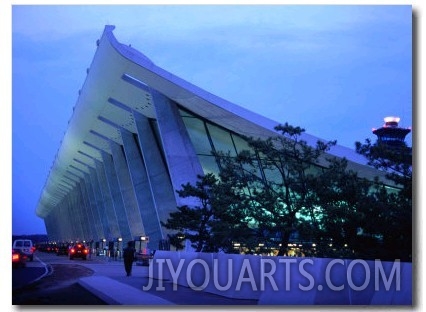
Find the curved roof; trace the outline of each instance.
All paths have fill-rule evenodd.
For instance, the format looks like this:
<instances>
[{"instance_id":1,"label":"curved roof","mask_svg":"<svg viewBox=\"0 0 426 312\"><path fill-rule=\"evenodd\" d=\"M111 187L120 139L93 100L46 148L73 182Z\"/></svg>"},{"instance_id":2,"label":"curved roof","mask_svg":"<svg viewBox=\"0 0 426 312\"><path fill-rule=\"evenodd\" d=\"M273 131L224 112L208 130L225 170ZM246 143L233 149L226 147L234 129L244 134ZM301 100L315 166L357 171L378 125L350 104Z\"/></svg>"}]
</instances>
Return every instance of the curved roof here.
<instances>
[{"instance_id":1,"label":"curved roof","mask_svg":"<svg viewBox=\"0 0 426 312\"><path fill-rule=\"evenodd\" d=\"M122 144L121 137L117 125L135 133L136 129L131 110L139 112L150 118L155 118L155 112L150 92L151 88L163 94L191 111L228 129L247 136L267 137L278 134L273 130L278 123L234 104L210 93L178 77L157 66L145 55L129 46L118 42L113 34L114 26L106 25L101 38L97 42L98 47L80 92L66 131L49 173L36 210L38 216L44 218L57 205L85 174L89 174L89 168L95 166L95 160L101 160L101 151L110 152L109 140ZM373 176L378 173L373 169L365 166L366 160L352 150L341 146L336 146L329 152L340 157L344 157L353 162L358 171L363 171L365 175ZM319 138L304 133L302 138L310 144L315 144Z\"/></svg>"}]
</instances>

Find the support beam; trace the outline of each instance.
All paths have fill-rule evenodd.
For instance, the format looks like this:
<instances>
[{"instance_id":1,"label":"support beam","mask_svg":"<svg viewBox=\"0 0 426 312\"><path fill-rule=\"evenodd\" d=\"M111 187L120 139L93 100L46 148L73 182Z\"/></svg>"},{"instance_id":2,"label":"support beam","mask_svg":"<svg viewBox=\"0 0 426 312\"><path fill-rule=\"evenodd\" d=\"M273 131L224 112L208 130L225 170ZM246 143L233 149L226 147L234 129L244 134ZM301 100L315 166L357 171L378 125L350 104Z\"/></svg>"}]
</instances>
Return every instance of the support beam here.
<instances>
[{"instance_id":1,"label":"support beam","mask_svg":"<svg viewBox=\"0 0 426 312\"><path fill-rule=\"evenodd\" d=\"M106 175L107 170L105 170L104 165L101 161L95 160L96 166L96 171L99 183L100 191L101 196L104 209L103 213L101 213L102 222L104 229L104 237L100 238L117 237L121 237L117 217L115 211L112 197L110 192L108 183Z\"/></svg>"},{"instance_id":2,"label":"support beam","mask_svg":"<svg viewBox=\"0 0 426 312\"><path fill-rule=\"evenodd\" d=\"M92 187L93 194L96 207L96 211L94 212L95 224L97 231L97 237L92 238L97 241L105 237L108 231L108 224L105 217L105 209L98 179L98 176L95 168L89 168L90 172L90 183Z\"/></svg>"},{"instance_id":3,"label":"support beam","mask_svg":"<svg viewBox=\"0 0 426 312\"><path fill-rule=\"evenodd\" d=\"M180 190L183 184L189 183L194 185L197 181L197 175L204 175L202 167L197 156L175 102L173 102L155 90L152 90L152 93L162 145L167 163L172 184L174 190ZM195 203L192 198L180 198L175 192L175 198L178 206L185 205L193 206Z\"/></svg>"},{"instance_id":4,"label":"support beam","mask_svg":"<svg viewBox=\"0 0 426 312\"><path fill-rule=\"evenodd\" d=\"M145 167L143 163L142 156L133 134L123 129L120 129L121 135L123 141L125 153L131 177L133 189L134 189L142 218L142 222L144 226L144 232L142 234L150 237L150 247L154 249L158 248L159 241L163 238L161 227L155 204L152 196L150 183L149 183Z\"/></svg>"},{"instance_id":5,"label":"support beam","mask_svg":"<svg viewBox=\"0 0 426 312\"><path fill-rule=\"evenodd\" d=\"M144 204L146 205L150 202L139 202L133 185L131 174L129 168L129 162L131 162L127 154L125 155L122 146L114 142L110 141L110 145L114 162L115 170L116 170L119 187L123 200L125 210L132 239L137 236L143 235L144 231L144 227L142 225L142 220L140 206Z\"/></svg>"},{"instance_id":6,"label":"support beam","mask_svg":"<svg viewBox=\"0 0 426 312\"><path fill-rule=\"evenodd\" d=\"M110 154L105 153L107 152L102 152L102 157L104 165L105 173L109 191L112 201L118 223L120 234L118 237L122 237L124 241L133 240L132 234L131 234L127 215L123 199L121 192L114 161ZM116 238L114 237L108 237L111 239Z\"/></svg>"},{"instance_id":7,"label":"support beam","mask_svg":"<svg viewBox=\"0 0 426 312\"><path fill-rule=\"evenodd\" d=\"M80 190L82 198L82 202L83 202L85 207L87 207L87 213L88 219L83 221L89 224L90 232L90 236L85 238L87 240L97 240L99 233L98 225L99 219L98 212L91 183L90 182L90 178L87 174L80 184Z\"/></svg>"},{"instance_id":8,"label":"support beam","mask_svg":"<svg viewBox=\"0 0 426 312\"><path fill-rule=\"evenodd\" d=\"M135 120L138 133L138 140L143 156L144 166L146 170L151 192L159 220L165 223L170 216L171 212L176 211L176 202L174 192L168 171L156 139L152 128L148 119L143 115L134 111L133 114ZM163 239L168 237L163 234ZM163 233L169 230L163 229Z\"/></svg>"}]
</instances>

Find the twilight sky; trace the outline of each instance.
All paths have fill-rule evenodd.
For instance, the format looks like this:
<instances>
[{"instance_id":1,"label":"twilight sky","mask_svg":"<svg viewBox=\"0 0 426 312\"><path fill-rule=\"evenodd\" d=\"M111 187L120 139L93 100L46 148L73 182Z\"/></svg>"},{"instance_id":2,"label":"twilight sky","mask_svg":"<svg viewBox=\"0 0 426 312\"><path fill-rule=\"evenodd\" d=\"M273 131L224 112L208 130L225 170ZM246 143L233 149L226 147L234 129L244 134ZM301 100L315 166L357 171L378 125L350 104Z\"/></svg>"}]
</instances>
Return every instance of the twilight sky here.
<instances>
[{"instance_id":1,"label":"twilight sky","mask_svg":"<svg viewBox=\"0 0 426 312\"><path fill-rule=\"evenodd\" d=\"M96 41L101 35L105 25L115 25L114 34L120 42L130 44L166 70L220 97L281 123L287 122L305 128L306 132L324 139L337 140L338 144L353 148L355 140L364 142L366 138L376 139L370 129L382 126L384 116L400 116L402 127L412 127L412 7L408 5L390 6L376 6L370 5L350 6L240 5L236 6L146 5L81 5L12 5L12 194L12 234L46 234L43 220L36 216L35 209L78 96L78 91L82 86L96 50ZM412 134L405 140L412 146Z\"/></svg>"}]
</instances>

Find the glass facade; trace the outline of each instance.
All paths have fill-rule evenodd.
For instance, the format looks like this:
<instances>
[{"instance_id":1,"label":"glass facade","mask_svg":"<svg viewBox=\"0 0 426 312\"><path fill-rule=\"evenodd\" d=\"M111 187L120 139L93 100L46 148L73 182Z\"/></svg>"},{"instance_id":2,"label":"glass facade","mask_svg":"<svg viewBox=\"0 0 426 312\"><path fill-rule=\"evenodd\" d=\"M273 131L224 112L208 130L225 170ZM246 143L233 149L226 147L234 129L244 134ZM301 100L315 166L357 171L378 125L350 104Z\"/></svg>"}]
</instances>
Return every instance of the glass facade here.
<instances>
[{"instance_id":1,"label":"glass facade","mask_svg":"<svg viewBox=\"0 0 426 312\"><path fill-rule=\"evenodd\" d=\"M187 130L201 165L205 174L212 173L219 176L219 163L212 152L221 152L225 154L229 153L232 157L245 150L252 150L245 139L241 136L215 124L210 121L195 115L188 111L180 108L179 111ZM263 160L261 155L257 155L255 161L257 161L258 166L255 168L247 164L243 165L245 170L249 171L265 181L281 184L283 180L280 171L270 167L265 164L262 164ZM320 170L324 170L321 166L312 164L305 169L305 173L310 173L315 174Z\"/></svg>"},{"instance_id":2,"label":"glass facade","mask_svg":"<svg viewBox=\"0 0 426 312\"><path fill-rule=\"evenodd\" d=\"M219 167L217 159L214 157L212 152L220 152L234 156L243 151L252 150L245 139L239 135L215 124L207 120L197 116L185 110L181 109L179 111L189 135L205 174L210 173L219 175ZM254 160L258 162L258 166L255 168L247 164L243 165L244 169L251 172L260 178L275 182L279 182L281 178L278 171L266 169L261 170L260 159L258 157Z\"/></svg>"},{"instance_id":3,"label":"glass facade","mask_svg":"<svg viewBox=\"0 0 426 312\"><path fill-rule=\"evenodd\" d=\"M216 125L209 121L194 115L187 111L181 109L180 113L203 169L204 173L210 173L219 174L219 168L218 163L213 154L213 152L221 152L235 157L239 151L250 149L247 143L243 138L236 134Z\"/></svg>"}]
</instances>

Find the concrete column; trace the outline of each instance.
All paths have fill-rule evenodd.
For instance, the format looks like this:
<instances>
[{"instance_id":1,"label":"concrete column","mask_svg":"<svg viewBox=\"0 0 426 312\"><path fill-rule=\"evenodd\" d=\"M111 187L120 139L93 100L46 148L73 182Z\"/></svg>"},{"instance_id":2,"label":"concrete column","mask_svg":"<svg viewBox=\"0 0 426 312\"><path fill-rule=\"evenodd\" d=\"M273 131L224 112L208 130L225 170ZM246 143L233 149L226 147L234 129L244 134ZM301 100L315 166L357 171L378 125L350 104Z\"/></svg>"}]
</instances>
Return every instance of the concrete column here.
<instances>
[{"instance_id":1,"label":"concrete column","mask_svg":"<svg viewBox=\"0 0 426 312\"><path fill-rule=\"evenodd\" d=\"M106 216L104 204L98 176L96 168L89 167L90 175L90 179L95 200L97 209L97 221L96 219L98 237L94 238L94 240L98 241L103 238L107 237L107 232L109 234L107 217Z\"/></svg>"},{"instance_id":2,"label":"concrete column","mask_svg":"<svg viewBox=\"0 0 426 312\"><path fill-rule=\"evenodd\" d=\"M80 222L73 206L71 200L74 195L74 189L68 189L67 187L66 193L60 205L62 210L68 212L64 215L61 215L57 220L57 224L68 223L69 227L69 236L66 238L67 240L74 239L77 237L82 235Z\"/></svg>"},{"instance_id":3,"label":"concrete column","mask_svg":"<svg viewBox=\"0 0 426 312\"><path fill-rule=\"evenodd\" d=\"M195 184L197 181L197 175L204 175L202 168L181 117L176 104L158 92L152 89L152 95L157 118L158 125L167 164L172 184L174 190L180 190L182 185L188 183ZM174 192L178 206L185 205L193 205L194 201L190 198L181 198Z\"/></svg>"},{"instance_id":4,"label":"concrete column","mask_svg":"<svg viewBox=\"0 0 426 312\"><path fill-rule=\"evenodd\" d=\"M45 224L46 232L48 235L48 239L51 240L56 239L57 231L57 227L58 221L56 217L52 213L47 216L47 217L43 219Z\"/></svg>"},{"instance_id":5,"label":"concrete column","mask_svg":"<svg viewBox=\"0 0 426 312\"><path fill-rule=\"evenodd\" d=\"M64 198L61 203L60 206L60 215L56 217L56 224L60 224L67 223L67 227L66 234L63 236L60 235L60 239L70 241L68 240L73 239L75 238L77 234L75 228L76 217L72 212L71 208L69 204L69 196L70 198L69 192Z\"/></svg>"},{"instance_id":6,"label":"concrete column","mask_svg":"<svg viewBox=\"0 0 426 312\"><path fill-rule=\"evenodd\" d=\"M74 202L73 204L77 210L79 214L79 221L81 225L83 234L79 239L80 240L85 240L89 238L92 234L89 223L89 215L88 215L90 208L91 210L90 204L88 205L84 202L81 190L81 184L85 181L82 179L76 186L73 192L74 192Z\"/></svg>"},{"instance_id":7,"label":"concrete column","mask_svg":"<svg viewBox=\"0 0 426 312\"><path fill-rule=\"evenodd\" d=\"M148 118L141 114L134 111L133 113L138 133L138 138L146 171L153 200L159 219L165 223L170 216L170 212L176 211L176 206L177 206L174 192L168 172L155 137ZM163 238L167 238L166 237L163 233ZM167 229L163 229L163 231L168 231Z\"/></svg>"},{"instance_id":8,"label":"concrete column","mask_svg":"<svg viewBox=\"0 0 426 312\"><path fill-rule=\"evenodd\" d=\"M61 204L58 208L59 209L55 209L56 214L55 216L57 224L60 224L60 226L56 226L57 232L55 235L56 239L62 241L68 240L73 236L72 223L69 221L71 220L69 211L67 207L65 205Z\"/></svg>"},{"instance_id":9,"label":"concrete column","mask_svg":"<svg viewBox=\"0 0 426 312\"><path fill-rule=\"evenodd\" d=\"M59 227L55 226L58 224L62 221L58 215L57 211L59 211L57 209L53 209L53 211L49 213L48 217L45 219L45 224L48 231L49 239L52 240L57 240L61 235Z\"/></svg>"},{"instance_id":10,"label":"concrete column","mask_svg":"<svg viewBox=\"0 0 426 312\"><path fill-rule=\"evenodd\" d=\"M54 219L56 220L57 224L63 224L65 220L64 215L64 209L62 209L62 206L57 206L51 213ZM63 228L65 227L60 227L56 229L54 233L51 233L54 238L55 242L56 241L62 237L65 229Z\"/></svg>"},{"instance_id":11,"label":"concrete column","mask_svg":"<svg viewBox=\"0 0 426 312\"><path fill-rule=\"evenodd\" d=\"M77 182L73 190L70 198L71 200L70 205L72 205L77 217L77 221L81 228L81 233L78 237L79 240L82 240L86 238L88 234L88 230L86 220L88 219L86 211L87 207L83 200L82 200L80 184L81 183Z\"/></svg>"},{"instance_id":12,"label":"concrete column","mask_svg":"<svg viewBox=\"0 0 426 312\"><path fill-rule=\"evenodd\" d=\"M92 211L94 220L94 224L92 224L92 228L96 229L96 234L92 239L96 241L104 237L105 237L103 225L101 221L101 213L104 209L101 200L99 200L100 194L98 182L96 173L94 168L88 167L89 173L90 174L86 174L85 178L88 192L92 193L91 197L92 205Z\"/></svg>"},{"instance_id":13,"label":"concrete column","mask_svg":"<svg viewBox=\"0 0 426 312\"><path fill-rule=\"evenodd\" d=\"M102 162L95 160L97 177L98 177L100 192L104 209L104 213L101 213L102 221L104 228L104 238L111 237L120 237L121 235L119 228L118 223L117 217L115 211L111 194L109 190L108 182L106 176L106 171Z\"/></svg>"},{"instance_id":14,"label":"concrete column","mask_svg":"<svg viewBox=\"0 0 426 312\"><path fill-rule=\"evenodd\" d=\"M79 184L81 196L82 201L86 207L87 213L87 217L88 219L84 222L89 224L90 232L90 237L86 237L86 239L97 239L98 234L98 230L96 227L97 208L93 197L94 197L93 191L90 183L86 182L91 179L86 173L85 178L81 180L81 183Z\"/></svg>"},{"instance_id":15,"label":"concrete column","mask_svg":"<svg viewBox=\"0 0 426 312\"><path fill-rule=\"evenodd\" d=\"M69 221L73 219L73 218L70 211L68 207L64 206L62 206L62 211L63 209L64 213L63 215L67 222L66 229L66 230L63 236L62 235L62 240L68 241L72 239L73 238L75 234L74 231L74 227L72 222Z\"/></svg>"},{"instance_id":16,"label":"concrete column","mask_svg":"<svg viewBox=\"0 0 426 312\"><path fill-rule=\"evenodd\" d=\"M76 192L74 188L67 197L68 197L67 201L66 203L69 208L70 212L73 216L74 218L73 223L74 227L75 237L73 237L74 240L78 239L80 240L84 238L85 234L83 228L82 221L83 223L81 208L79 207L79 203L77 200Z\"/></svg>"},{"instance_id":17,"label":"concrete column","mask_svg":"<svg viewBox=\"0 0 426 312\"><path fill-rule=\"evenodd\" d=\"M116 237L122 237L124 241L133 240L132 234L131 234L127 215L119 183L115 166L115 160L110 155L105 152L101 152L104 165L105 173L108 186L116 216L120 232L120 235Z\"/></svg>"},{"instance_id":18,"label":"concrete column","mask_svg":"<svg viewBox=\"0 0 426 312\"><path fill-rule=\"evenodd\" d=\"M131 175L135 175L135 173L131 171L128 165L132 157L126 154L126 158L122 146L114 142L110 142L111 149L119 185L125 208L130 231L132 237L139 236L144 234L144 228L142 224L141 212L139 208L141 203L138 203L137 196L134 189Z\"/></svg>"},{"instance_id":19,"label":"concrete column","mask_svg":"<svg viewBox=\"0 0 426 312\"><path fill-rule=\"evenodd\" d=\"M142 217L141 222L143 225L144 232L139 234L149 236L149 247L153 249L157 249L160 241L163 237L156 204L152 196L151 190L151 186L148 180L146 169L143 162L141 153L133 134L126 130L120 129L124 149L131 179L132 187L136 196L138 206Z\"/></svg>"}]
</instances>

